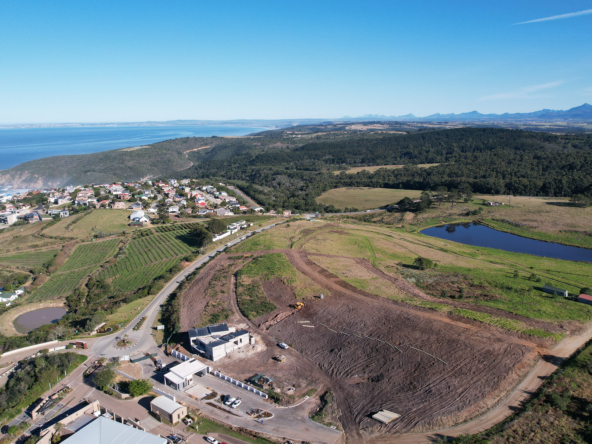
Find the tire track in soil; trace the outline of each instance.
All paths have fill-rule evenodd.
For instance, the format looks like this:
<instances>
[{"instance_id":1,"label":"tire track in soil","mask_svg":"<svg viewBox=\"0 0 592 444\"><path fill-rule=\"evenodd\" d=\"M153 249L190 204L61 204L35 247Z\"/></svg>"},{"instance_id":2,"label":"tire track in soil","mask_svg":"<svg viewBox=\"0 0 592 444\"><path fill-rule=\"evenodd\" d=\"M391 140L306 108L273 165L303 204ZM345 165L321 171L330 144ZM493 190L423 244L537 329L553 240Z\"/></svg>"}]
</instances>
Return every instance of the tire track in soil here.
<instances>
[{"instance_id":1,"label":"tire track in soil","mask_svg":"<svg viewBox=\"0 0 592 444\"><path fill-rule=\"evenodd\" d=\"M350 379L338 379L347 377L349 371L342 366L345 362L337 360L332 364L326 360L326 351L311 349L307 357L290 348L290 350L301 363L305 362L308 370L320 382L333 391L340 413L339 419L345 432L345 438L348 443L361 443L366 441L360 430L362 422L375 424L364 415L364 411L376 406L370 396L353 396L350 385L356 382ZM504 346L510 351L511 345L507 342L514 342L532 349L535 345L526 341L517 340L513 341L508 336L502 335L493 328L476 323L457 322L445 316L414 307L412 309L406 305L364 292L348 284L326 270L313 263L302 250L273 250L248 253L251 258L270 253L283 253L300 272L330 290L335 289L335 295L340 293L361 301L360 297L372 299L392 307L394 304L400 312L409 312L408 318L421 317L454 325L471 332L477 332L476 339L484 340L478 333L485 330L487 337L497 342L506 342ZM432 396L431 390L447 378L455 379L454 370L476 364L482 367L491 360L484 351L477 356L461 356L446 371L426 384L420 382L420 392ZM462 392L456 393L454 398L446 398L445 393L440 393L437 399L442 398L444 405L436 406L440 412L452 403L462 411L467 409L474 413L476 406L471 402L461 403L460 407L455 404L459 398L467 397L471 400L470 385L480 386L482 374L475 370L470 376L471 384L464 387ZM232 308L238 317L261 336L267 345L274 347L276 342L272 335L262 332L240 313L236 299L236 274L232 275L231 295L230 299ZM401 422L401 426L384 432L394 437L392 433L407 431L414 427L426 414L419 406L405 413L409 416ZM415 368L433 365L432 359L408 348L405 354L414 353L405 359L411 359L408 364ZM369 356L361 362L352 363L351 368L364 370L369 368L374 364ZM199 278L205 288L218 267L213 266L210 273L203 271ZM357 341L356 336L347 336L339 333L339 343L343 344ZM423 343L415 341L414 346L424 347L436 354L430 347L435 345L433 341ZM396 359L392 355L380 353L386 360L384 366ZM508 385L502 385L487 393L502 393ZM433 424L440 427L453 423L453 419ZM368 330L366 334L375 337L381 337L380 333ZM530 355L523 351L519 362L524 362ZM371 341L374 345L365 344L366 348L379 346L379 342ZM513 358L507 355L507 359L518 359L514 347ZM449 417L451 411L447 411L444 416ZM501 382L509 375L501 376ZM390 390L389 386L384 386L384 390ZM224 255L218 258L222 263ZM333 368L334 364L340 367L337 369ZM406 402L412 403L412 397ZM363 404L360 411L360 400ZM403 399L409 395L403 394ZM496 357L498 362L501 357ZM476 357L481 361L475 361ZM499 375L496 380L500 380Z\"/></svg>"},{"instance_id":2,"label":"tire track in soil","mask_svg":"<svg viewBox=\"0 0 592 444\"><path fill-rule=\"evenodd\" d=\"M339 383L330 377L320 369L317 363L307 358L292 348L283 351L283 355L290 354L298 354L297 358L302 362L305 362L310 374L314 375L324 385L330 388L336 398L338 406L348 406L349 404ZM243 315L238 306L236 291L237 280L236 273L231 276L231 302L232 308L241 321L250 326L253 331L257 332L264 341L267 347L275 347L278 341L272 337L266 332L259 329L256 325ZM353 416L343 414L344 411L349 413L352 410L348 409L340 409L343 415L339 417L345 434L346 443L359 444L363 443L363 439ZM267 255L270 251L260 253Z\"/></svg>"},{"instance_id":3,"label":"tire track in soil","mask_svg":"<svg viewBox=\"0 0 592 444\"><path fill-rule=\"evenodd\" d=\"M511 337L494 327L474 322L458 322L446 316L420 309L411 309L404 304L382 298L362 291L348 284L326 270L313 263L302 250L290 250L284 252L294 267L317 283L332 291L336 295L345 293L358 299L362 296L394 305L401 311L409 312L422 317L449 324L471 331L484 332L504 349L510 350L513 344L528 347L531 351L523 351L521 356L516 358L520 362L528 361L534 357L533 349L537 348L536 344L529 341ZM477 355L469 356L456 362L454 366L445 369L440 376L435 378L413 395L433 398L432 389L439 384L456 379L455 371L465 366L472 366L477 358L483 363L493 367L506 359L499 355L492 361L488 350L483 350ZM448 401L443 400L447 394L443 393L434 400L441 398L444 404L436 407L441 412L448 406L457 403L459 399L469 396L469 391L474 387L479 385L483 378L483 374L475 371L470 377L462 392L457 393L454 398L447 397ZM415 426L426 413L421 405L416 409L411 411L408 418L404 418L400 423L390 428L389 434L409 430ZM500 382L489 393L501 394L507 386L503 384L513 372L509 374L498 375L492 380ZM357 404L356 423L368 422L367 418L359 415L363 412ZM473 411L477 408L473 403L467 403L461 410ZM454 416L449 411L446 420L449 423L454 421ZM367 400L362 407L371 405L373 400ZM419 343L414 343L418 347L426 347ZM332 372L332 368L324 368L325 371ZM405 352L419 353L409 349ZM341 367L340 375L345 373ZM381 335L373 334L375 338ZM349 408L349 404L343 404ZM442 424L447 423L442 420Z\"/></svg>"}]
</instances>

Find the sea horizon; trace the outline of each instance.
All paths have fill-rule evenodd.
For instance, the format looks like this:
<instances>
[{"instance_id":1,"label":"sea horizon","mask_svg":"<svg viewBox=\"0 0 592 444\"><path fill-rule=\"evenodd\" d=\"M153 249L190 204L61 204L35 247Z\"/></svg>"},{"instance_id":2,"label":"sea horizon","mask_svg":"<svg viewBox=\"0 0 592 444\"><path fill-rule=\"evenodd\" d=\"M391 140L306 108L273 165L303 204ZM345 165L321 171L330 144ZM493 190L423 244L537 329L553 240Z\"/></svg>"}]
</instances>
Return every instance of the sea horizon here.
<instances>
[{"instance_id":1,"label":"sea horizon","mask_svg":"<svg viewBox=\"0 0 592 444\"><path fill-rule=\"evenodd\" d=\"M235 136L243 136L270 128L220 125L115 125L108 125L102 126L95 125L89 126L72 126L9 128L0 128L0 170L5 170L29 161L53 156L86 154L145 145L171 139L187 137Z\"/></svg>"}]
</instances>

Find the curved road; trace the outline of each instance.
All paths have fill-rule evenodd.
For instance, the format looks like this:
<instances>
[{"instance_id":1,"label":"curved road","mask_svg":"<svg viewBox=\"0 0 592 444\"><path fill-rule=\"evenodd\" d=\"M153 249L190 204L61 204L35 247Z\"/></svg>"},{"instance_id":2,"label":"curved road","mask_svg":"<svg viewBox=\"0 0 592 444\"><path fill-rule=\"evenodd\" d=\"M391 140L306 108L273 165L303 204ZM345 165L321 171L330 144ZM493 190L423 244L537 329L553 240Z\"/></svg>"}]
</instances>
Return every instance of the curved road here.
<instances>
[{"instance_id":1,"label":"curved road","mask_svg":"<svg viewBox=\"0 0 592 444\"><path fill-rule=\"evenodd\" d=\"M561 364L588 341L592 339L592 322L582 334L564 339L539 361L516 387L492 409L480 416L459 426L422 433L411 433L366 439L366 443L383 444L395 442L403 444L431 443L438 439L482 432L494 426L514 413L516 408L520 408L523 404ZM123 330L112 335L99 338L85 339L92 348L84 353L97 356L116 357L149 349L156 344L150 332L159 307L187 276L214 257L218 253L240 242L253 234L268 230L283 222L279 222L253 231L231 241L194 262L171 281L166 286L148 306ZM49 346L45 345L25 351L2 357L0 364L23 359ZM136 341L133 347L125 350L114 348L115 337L125 334ZM133 331L134 324L145 315L147 319L139 331ZM66 345L73 341L65 341L51 346Z\"/></svg>"},{"instance_id":2,"label":"curved road","mask_svg":"<svg viewBox=\"0 0 592 444\"><path fill-rule=\"evenodd\" d=\"M125 355L132 355L137 352L146 350L155 345L152 335L152 327L160 307L168 297L190 274L210 260L218 253L239 243L254 234L263 232L283 222L278 222L245 234L210 252L206 255L192 263L165 286L147 307L143 310L129 323L127 327L113 335L105 336L95 341L91 348L92 352L95 356L108 357L117 357ZM134 346L123 350L115 347L116 337L121 337L125 334L134 341ZM142 317L147 318L140 330L134 332L133 328Z\"/></svg>"}]
</instances>

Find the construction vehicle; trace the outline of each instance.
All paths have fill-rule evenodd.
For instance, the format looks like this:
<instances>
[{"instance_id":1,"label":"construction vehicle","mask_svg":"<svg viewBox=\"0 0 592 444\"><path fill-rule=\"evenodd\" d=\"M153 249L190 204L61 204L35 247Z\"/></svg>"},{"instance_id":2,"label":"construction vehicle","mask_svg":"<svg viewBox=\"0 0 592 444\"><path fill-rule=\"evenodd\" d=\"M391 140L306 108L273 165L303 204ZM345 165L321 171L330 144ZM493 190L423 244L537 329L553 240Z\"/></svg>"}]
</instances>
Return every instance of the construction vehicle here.
<instances>
[{"instance_id":1,"label":"construction vehicle","mask_svg":"<svg viewBox=\"0 0 592 444\"><path fill-rule=\"evenodd\" d=\"M283 355L277 355L273 357L277 362L281 362L280 363L285 361L285 356Z\"/></svg>"},{"instance_id":2,"label":"construction vehicle","mask_svg":"<svg viewBox=\"0 0 592 444\"><path fill-rule=\"evenodd\" d=\"M305 304L302 302L297 302L292 306L297 310L299 310L303 308Z\"/></svg>"}]
</instances>

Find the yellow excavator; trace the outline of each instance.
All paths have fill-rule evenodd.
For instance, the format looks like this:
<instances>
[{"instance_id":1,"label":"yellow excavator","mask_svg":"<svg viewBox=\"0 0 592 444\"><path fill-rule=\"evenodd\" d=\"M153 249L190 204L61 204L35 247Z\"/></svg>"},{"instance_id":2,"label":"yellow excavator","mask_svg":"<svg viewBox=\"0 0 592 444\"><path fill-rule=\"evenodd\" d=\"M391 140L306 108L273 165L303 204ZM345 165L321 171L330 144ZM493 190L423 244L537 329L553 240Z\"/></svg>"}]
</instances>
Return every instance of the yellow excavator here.
<instances>
[{"instance_id":1,"label":"yellow excavator","mask_svg":"<svg viewBox=\"0 0 592 444\"><path fill-rule=\"evenodd\" d=\"M292 306L297 310L299 310L303 308L305 304L302 302L297 302Z\"/></svg>"}]
</instances>

